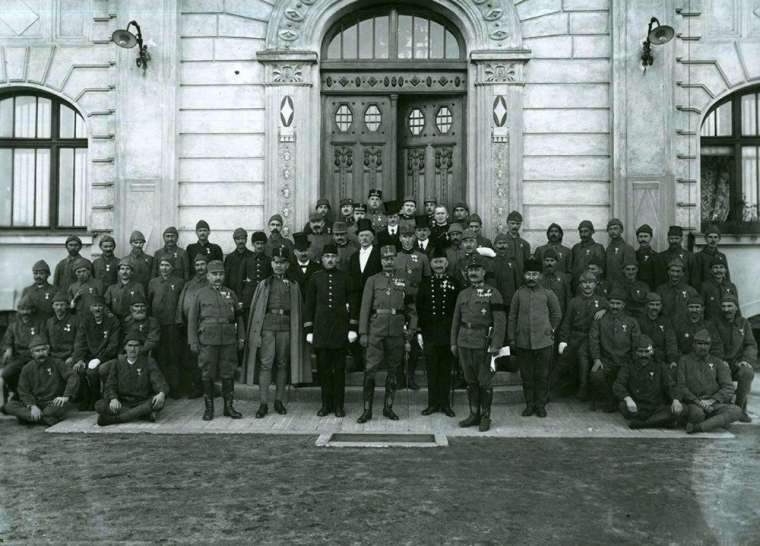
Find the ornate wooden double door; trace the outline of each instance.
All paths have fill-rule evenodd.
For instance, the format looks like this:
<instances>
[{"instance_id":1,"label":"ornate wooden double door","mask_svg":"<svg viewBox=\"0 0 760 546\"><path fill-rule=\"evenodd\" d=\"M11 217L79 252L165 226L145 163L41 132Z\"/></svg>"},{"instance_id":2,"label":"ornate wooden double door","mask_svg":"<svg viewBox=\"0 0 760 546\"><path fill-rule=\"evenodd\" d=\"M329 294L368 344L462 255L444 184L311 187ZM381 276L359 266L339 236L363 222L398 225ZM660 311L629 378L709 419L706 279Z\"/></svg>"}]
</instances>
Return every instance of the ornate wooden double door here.
<instances>
[{"instance_id":1,"label":"ornate wooden double door","mask_svg":"<svg viewBox=\"0 0 760 546\"><path fill-rule=\"evenodd\" d=\"M431 196L441 203L449 206L465 197L464 143L465 111L463 95L430 95L399 94L389 95L323 96L321 194L329 198L335 207L343 197L351 197L356 202L365 202L370 188L382 189L384 201L401 199L407 195L414 195L419 209L423 204L424 199Z\"/></svg>"}]
</instances>

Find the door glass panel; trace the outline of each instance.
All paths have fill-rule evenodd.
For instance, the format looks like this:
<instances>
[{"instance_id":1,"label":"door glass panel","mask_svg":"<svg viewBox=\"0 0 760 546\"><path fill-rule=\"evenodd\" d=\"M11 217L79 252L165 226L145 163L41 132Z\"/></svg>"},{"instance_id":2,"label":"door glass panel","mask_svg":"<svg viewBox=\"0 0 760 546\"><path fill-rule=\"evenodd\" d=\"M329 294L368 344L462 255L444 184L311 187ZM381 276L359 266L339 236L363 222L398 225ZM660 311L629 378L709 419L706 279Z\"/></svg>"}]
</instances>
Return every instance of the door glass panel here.
<instances>
[{"instance_id":1,"label":"door glass panel","mask_svg":"<svg viewBox=\"0 0 760 546\"><path fill-rule=\"evenodd\" d=\"M414 108L410 113L408 119L408 126L411 133L415 136L421 135L425 125L425 119L423 114L420 109Z\"/></svg>"},{"instance_id":2,"label":"door glass panel","mask_svg":"<svg viewBox=\"0 0 760 546\"><path fill-rule=\"evenodd\" d=\"M444 27L440 24L434 21L430 21L430 59L440 59L444 58L444 39L445 41Z\"/></svg>"},{"instance_id":3,"label":"door glass panel","mask_svg":"<svg viewBox=\"0 0 760 546\"><path fill-rule=\"evenodd\" d=\"M757 94L750 94L748 95L744 95L741 99L742 125L742 135L758 135L757 112Z\"/></svg>"},{"instance_id":4,"label":"door glass panel","mask_svg":"<svg viewBox=\"0 0 760 546\"><path fill-rule=\"evenodd\" d=\"M343 59L357 59L357 27L355 24L343 31Z\"/></svg>"},{"instance_id":5,"label":"door glass panel","mask_svg":"<svg viewBox=\"0 0 760 546\"><path fill-rule=\"evenodd\" d=\"M15 132L14 136L17 138L35 138L36 118L36 96L18 96L15 100Z\"/></svg>"},{"instance_id":6,"label":"door glass panel","mask_svg":"<svg viewBox=\"0 0 760 546\"><path fill-rule=\"evenodd\" d=\"M15 149L14 154L13 179L13 224L16 226L33 226L34 216L35 178L35 149Z\"/></svg>"},{"instance_id":7,"label":"door glass panel","mask_svg":"<svg viewBox=\"0 0 760 546\"><path fill-rule=\"evenodd\" d=\"M359 58L364 59L369 59L373 58L373 45L374 41L373 32L373 19L372 18L359 22Z\"/></svg>"},{"instance_id":8,"label":"door glass panel","mask_svg":"<svg viewBox=\"0 0 760 546\"><path fill-rule=\"evenodd\" d=\"M732 174L732 166L734 162L734 148L730 146L712 146L701 148L701 178L700 182L701 194L701 214L703 222L714 223L721 223L727 220L730 210Z\"/></svg>"},{"instance_id":9,"label":"door glass panel","mask_svg":"<svg viewBox=\"0 0 760 546\"><path fill-rule=\"evenodd\" d=\"M445 59L456 59L460 58L460 52L458 43L455 37L451 32L447 30L446 32L445 45Z\"/></svg>"},{"instance_id":10,"label":"door glass panel","mask_svg":"<svg viewBox=\"0 0 760 546\"><path fill-rule=\"evenodd\" d=\"M412 59L412 17L405 15L399 15L398 20L398 59Z\"/></svg>"},{"instance_id":11,"label":"door glass panel","mask_svg":"<svg viewBox=\"0 0 760 546\"><path fill-rule=\"evenodd\" d=\"M389 24L387 16L375 17L374 42L375 40L374 51L375 58L382 59L387 59L389 56L388 48L389 38Z\"/></svg>"},{"instance_id":12,"label":"door glass panel","mask_svg":"<svg viewBox=\"0 0 760 546\"><path fill-rule=\"evenodd\" d=\"M68 148L59 150L59 187L58 210L58 222L60 226L73 226L74 206L74 149Z\"/></svg>"},{"instance_id":13,"label":"door glass panel","mask_svg":"<svg viewBox=\"0 0 760 546\"><path fill-rule=\"evenodd\" d=\"M750 146L742 147L742 199L743 203L742 216L742 221L747 222L758 221L758 196L760 184L760 171L758 163L760 156L760 147Z\"/></svg>"},{"instance_id":14,"label":"door glass panel","mask_svg":"<svg viewBox=\"0 0 760 546\"><path fill-rule=\"evenodd\" d=\"M436 126L439 132L443 134L448 133L451 128L453 120L453 117L450 110L444 106L439 109L436 115Z\"/></svg>"},{"instance_id":15,"label":"door glass panel","mask_svg":"<svg viewBox=\"0 0 760 546\"><path fill-rule=\"evenodd\" d=\"M428 27L428 20L420 17L414 17L414 42L415 46L414 51L414 59L427 59L428 57L429 40Z\"/></svg>"},{"instance_id":16,"label":"door glass panel","mask_svg":"<svg viewBox=\"0 0 760 546\"><path fill-rule=\"evenodd\" d=\"M353 116L351 110L347 104L341 104L336 112L335 119L336 125L341 132L347 132L351 126Z\"/></svg>"},{"instance_id":17,"label":"door glass panel","mask_svg":"<svg viewBox=\"0 0 760 546\"><path fill-rule=\"evenodd\" d=\"M328 59L340 59L341 55L341 41L342 33L339 32L331 41L328 47L327 54Z\"/></svg>"},{"instance_id":18,"label":"door glass panel","mask_svg":"<svg viewBox=\"0 0 760 546\"><path fill-rule=\"evenodd\" d=\"M372 132L376 132L379 129L382 119L381 113L377 106L373 104L368 106L365 112L364 120L368 130Z\"/></svg>"},{"instance_id":19,"label":"door glass panel","mask_svg":"<svg viewBox=\"0 0 760 546\"><path fill-rule=\"evenodd\" d=\"M9 149L0 149L0 226L10 226L11 222L12 192L12 163L13 151Z\"/></svg>"},{"instance_id":20,"label":"door glass panel","mask_svg":"<svg viewBox=\"0 0 760 546\"><path fill-rule=\"evenodd\" d=\"M82 226L86 225L86 183L87 179L86 174L86 167L87 149L81 148L75 149L74 180L74 213L73 226Z\"/></svg>"},{"instance_id":21,"label":"door glass panel","mask_svg":"<svg viewBox=\"0 0 760 546\"><path fill-rule=\"evenodd\" d=\"M35 209L34 226L48 226L50 216L49 212L50 196L50 150L46 149L38 149L36 152L36 176L35 199Z\"/></svg>"}]
</instances>

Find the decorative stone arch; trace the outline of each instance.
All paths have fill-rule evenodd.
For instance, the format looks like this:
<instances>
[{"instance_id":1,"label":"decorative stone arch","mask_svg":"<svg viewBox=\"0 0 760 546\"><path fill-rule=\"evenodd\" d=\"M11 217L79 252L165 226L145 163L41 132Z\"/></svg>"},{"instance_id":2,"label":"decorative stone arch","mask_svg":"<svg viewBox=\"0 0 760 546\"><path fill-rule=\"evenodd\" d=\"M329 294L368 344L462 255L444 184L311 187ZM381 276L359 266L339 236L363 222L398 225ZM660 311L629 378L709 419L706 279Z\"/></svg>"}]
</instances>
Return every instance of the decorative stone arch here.
<instances>
[{"instance_id":1,"label":"decorative stone arch","mask_svg":"<svg viewBox=\"0 0 760 546\"><path fill-rule=\"evenodd\" d=\"M502 226L509 210L522 208L522 108L525 64L530 58L531 51L521 47L520 23L512 3L507 0L428 0L424 5L450 20L461 31L469 64L467 79L467 200L480 212L486 226ZM292 231L303 224L318 196L320 169L320 93L319 62L323 38L333 23L352 10L386 3L367 0L288 0L278 4L272 11L266 34L266 49L257 53L257 59L265 65L266 167L265 210L277 211L283 215L287 229Z\"/></svg>"}]
</instances>

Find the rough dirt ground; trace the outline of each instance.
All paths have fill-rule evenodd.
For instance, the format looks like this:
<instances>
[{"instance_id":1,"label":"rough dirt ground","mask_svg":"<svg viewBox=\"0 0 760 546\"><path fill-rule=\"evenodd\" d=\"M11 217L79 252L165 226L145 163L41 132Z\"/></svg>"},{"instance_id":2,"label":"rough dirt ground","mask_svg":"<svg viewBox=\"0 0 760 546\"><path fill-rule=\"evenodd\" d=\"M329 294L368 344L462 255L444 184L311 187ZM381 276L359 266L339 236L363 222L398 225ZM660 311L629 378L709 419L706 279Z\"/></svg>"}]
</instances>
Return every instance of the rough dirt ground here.
<instances>
[{"instance_id":1,"label":"rough dirt ground","mask_svg":"<svg viewBox=\"0 0 760 546\"><path fill-rule=\"evenodd\" d=\"M735 427L736 440L517 439L452 439L448 448L408 449L314 448L314 436L253 436L55 435L17 425L12 419L0 423L0 543L135 543L371 544L647 544L760 544L760 426Z\"/></svg>"}]
</instances>

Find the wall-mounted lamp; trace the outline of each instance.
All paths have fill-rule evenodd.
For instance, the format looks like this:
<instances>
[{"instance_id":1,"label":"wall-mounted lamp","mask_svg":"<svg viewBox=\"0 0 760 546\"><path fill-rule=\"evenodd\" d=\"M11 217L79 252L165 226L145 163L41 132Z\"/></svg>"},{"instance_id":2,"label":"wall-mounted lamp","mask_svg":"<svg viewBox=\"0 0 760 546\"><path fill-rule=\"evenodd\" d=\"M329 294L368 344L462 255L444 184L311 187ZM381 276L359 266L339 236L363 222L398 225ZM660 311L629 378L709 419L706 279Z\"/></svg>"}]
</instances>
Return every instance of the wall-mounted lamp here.
<instances>
[{"instance_id":1,"label":"wall-mounted lamp","mask_svg":"<svg viewBox=\"0 0 760 546\"><path fill-rule=\"evenodd\" d=\"M647 66L652 66L654 58L651 51L651 45L662 45L670 41L676 33L672 27L665 25L660 25L660 22L653 16L648 24L647 38L643 43L643 50L641 56L642 66L645 72ZM658 25L653 28L654 24Z\"/></svg>"},{"instance_id":2,"label":"wall-mounted lamp","mask_svg":"<svg viewBox=\"0 0 760 546\"><path fill-rule=\"evenodd\" d=\"M146 69L151 57L147 50L148 46L143 44L143 40L140 27L135 20L129 22L128 26L123 30L117 30L113 32L111 40L118 46L122 48L128 49L138 45L138 57L136 61L137 66ZM132 25L136 30L136 35L129 30Z\"/></svg>"}]
</instances>

